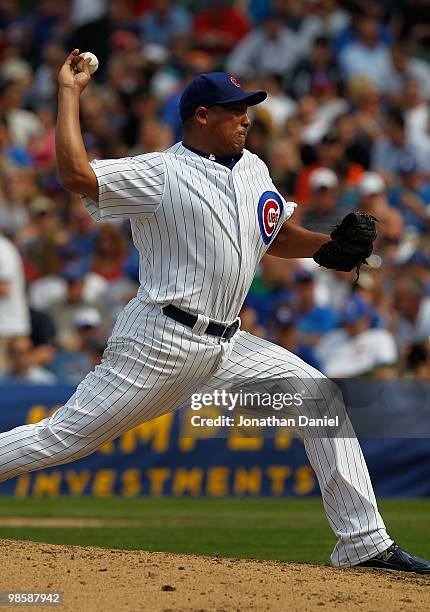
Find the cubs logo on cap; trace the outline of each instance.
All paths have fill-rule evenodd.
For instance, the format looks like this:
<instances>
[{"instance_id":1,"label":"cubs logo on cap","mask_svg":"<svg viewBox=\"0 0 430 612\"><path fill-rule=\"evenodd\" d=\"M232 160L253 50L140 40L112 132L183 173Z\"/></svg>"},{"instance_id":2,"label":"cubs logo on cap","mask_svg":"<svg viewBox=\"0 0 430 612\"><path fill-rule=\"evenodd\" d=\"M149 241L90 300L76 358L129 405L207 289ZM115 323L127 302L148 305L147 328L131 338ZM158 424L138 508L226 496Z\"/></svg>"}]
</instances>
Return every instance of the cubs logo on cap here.
<instances>
[{"instance_id":1,"label":"cubs logo on cap","mask_svg":"<svg viewBox=\"0 0 430 612\"><path fill-rule=\"evenodd\" d=\"M237 81L236 77L232 76L230 76L230 80L236 87L240 88L241 86L239 82Z\"/></svg>"},{"instance_id":2,"label":"cubs logo on cap","mask_svg":"<svg viewBox=\"0 0 430 612\"><path fill-rule=\"evenodd\" d=\"M279 194L273 191L266 191L261 196L258 203L257 210L258 219L262 238L265 244L269 244L275 231L283 211L283 202Z\"/></svg>"}]
</instances>

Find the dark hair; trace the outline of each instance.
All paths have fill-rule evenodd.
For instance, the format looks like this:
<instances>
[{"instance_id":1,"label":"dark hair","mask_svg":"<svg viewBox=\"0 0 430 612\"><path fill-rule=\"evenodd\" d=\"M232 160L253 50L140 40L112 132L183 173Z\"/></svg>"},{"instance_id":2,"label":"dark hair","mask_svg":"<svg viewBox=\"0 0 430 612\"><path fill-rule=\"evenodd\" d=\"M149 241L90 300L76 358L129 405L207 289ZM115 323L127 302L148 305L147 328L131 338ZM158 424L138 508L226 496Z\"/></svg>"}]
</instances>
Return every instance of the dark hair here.
<instances>
[{"instance_id":1,"label":"dark hair","mask_svg":"<svg viewBox=\"0 0 430 612\"><path fill-rule=\"evenodd\" d=\"M395 107L390 107L386 112L386 119L388 120L400 128L403 129L405 128L405 120L403 112L399 108Z\"/></svg>"},{"instance_id":2,"label":"dark hair","mask_svg":"<svg viewBox=\"0 0 430 612\"><path fill-rule=\"evenodd\" d=\"M406 281L412 295L416 297L423 297L426 293L426 289L424 284L422 280L418 277L414 275L403 276L403 275L396 280L401 283L401 282Z\"/></svg>"},{"instance_id":3,"label":"dark hair","mask_svg":"<svg viewBox=\"0 0 430 612\"><path fill-rule=\"evenodd\" d=\"M0 97L4 95L9 89L15 87L13 86L17 85L16 81L10 79L0 78Z\"/></svg>"},{"instance_id":4,"label":"dark hair","mask_svg":"<svg viewBox=\"0 0 430 612\"><path fill-rule=\"evenodd\" d=\"M337 143L341 141L339 134L336 128L334 127L333 127L325 134L321 140L321 143L326 144L333 144Z\"/></svg>"},{"instance_id":5,"label":"dark hair","mask_svg":"<svg viewBox=\"0 0 430 612\"><path fill-rule=\"evenodd\" d=\"M414 371L418 366L427 361L428 357L428 350L426 344L422 343L416 343L411 345L406 358L406 369Z\"/></svg>"},{"instance_id":6,"label":"dark hair","mask_svg":"<svg viewBox=\"0 0 430 612\"><path fill-rule=\"evenodd\" d=\"M330 41L328 37L323 35L322 35L315 37L313 45L316 46L320 46L329 47L330 45Z\"/></svg>"}]
</instances>

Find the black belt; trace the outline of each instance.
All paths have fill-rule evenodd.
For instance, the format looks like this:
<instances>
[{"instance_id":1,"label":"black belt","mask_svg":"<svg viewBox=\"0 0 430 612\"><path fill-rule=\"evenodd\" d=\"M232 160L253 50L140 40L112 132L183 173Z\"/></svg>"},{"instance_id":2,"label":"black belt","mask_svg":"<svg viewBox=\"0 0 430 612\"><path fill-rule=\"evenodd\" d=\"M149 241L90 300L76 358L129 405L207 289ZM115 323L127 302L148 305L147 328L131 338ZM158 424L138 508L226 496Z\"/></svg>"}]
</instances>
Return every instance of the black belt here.
<instances>
[{"instance_id":1,"label":"black belt","mask_svg":"<svg viewBox=\"0 0 430 612\"><path fill-rule=\"evenodd\" d=\"M170 304L162 308L163 313L170 318L188 327L193 328L198 320L198 316L186 312L171 304ZM225 326L219 323L212 321L210 321L204 333L220 337L227 340L234 336L240 325L239 321L235 321L231 325Z\"/></svg>"}]
</instances>

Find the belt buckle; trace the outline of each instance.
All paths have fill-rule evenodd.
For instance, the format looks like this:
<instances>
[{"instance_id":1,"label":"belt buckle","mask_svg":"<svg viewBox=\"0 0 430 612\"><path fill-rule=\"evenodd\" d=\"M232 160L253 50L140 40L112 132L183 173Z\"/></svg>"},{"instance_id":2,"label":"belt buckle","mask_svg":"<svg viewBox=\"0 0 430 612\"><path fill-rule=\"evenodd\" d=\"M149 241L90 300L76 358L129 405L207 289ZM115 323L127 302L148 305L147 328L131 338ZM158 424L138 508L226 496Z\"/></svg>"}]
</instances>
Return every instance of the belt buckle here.
<instances>
[{"instance_id":1,"label":"belt buckle","mask_svg":"<svg viewBox=\"0 0 430 612\"><path fill-rule=\"evenodd\" d=\"M225 327L224 331L221 337L223 339L228 340L234 336L234 335L237 331L240 325L239 321L235 321L230 325Z\"/></svg>"}]
</instances>

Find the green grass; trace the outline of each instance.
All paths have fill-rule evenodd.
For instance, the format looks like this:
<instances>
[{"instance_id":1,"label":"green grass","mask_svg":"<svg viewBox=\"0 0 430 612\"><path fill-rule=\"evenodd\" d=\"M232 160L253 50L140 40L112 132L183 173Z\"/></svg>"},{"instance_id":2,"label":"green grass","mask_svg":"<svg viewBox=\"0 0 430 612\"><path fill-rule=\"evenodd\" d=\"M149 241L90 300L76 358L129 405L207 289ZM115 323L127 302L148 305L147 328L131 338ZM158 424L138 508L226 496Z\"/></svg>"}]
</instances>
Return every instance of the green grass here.
<instances>
[{"instance_id":1,"label":"green grass","mask_svg":"<svg viewBox=\"0 0 430 612\"><path fill-rule=\"evenodd\" d=\"M117 498L94 498L16 499L0 497L0 517L36 517L94 518L130 521L129 525L74 527L25 527L0 526L0 538L24 539L54 543L101 546L111 548L137 549L263 559L327 563L335 539L327 524L320 499L236 499L142 498L129 499ZM406 548L425 557L430 557L430 540L427 536L430 525L430 500L384 500L379 504L391 535Z\"/></svg>"}]
</instances>

